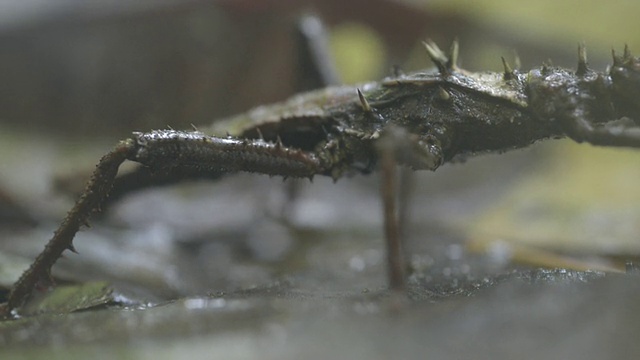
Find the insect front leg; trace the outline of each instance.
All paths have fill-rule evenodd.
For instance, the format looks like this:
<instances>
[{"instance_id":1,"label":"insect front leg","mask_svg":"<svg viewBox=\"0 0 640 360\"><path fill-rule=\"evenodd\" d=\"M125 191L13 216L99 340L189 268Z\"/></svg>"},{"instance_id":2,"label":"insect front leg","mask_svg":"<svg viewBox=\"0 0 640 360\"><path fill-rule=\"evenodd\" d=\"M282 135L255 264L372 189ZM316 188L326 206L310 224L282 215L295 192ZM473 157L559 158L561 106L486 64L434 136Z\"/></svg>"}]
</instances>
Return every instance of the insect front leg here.
<instances>
[{"instance_id":1,"label":"insect front leg","mask_svg":"<svg viewBox=\"0 0 640 360\"><path fill-rule=\"evenodd\" d=\"M273 143L258 139L248 139L224 138L206 135L200 132L190 132L170 130L160 130L147 133L136 133L136 148L132 156L128 159L142 164L157 172L163 172L168 174L189 169L195 169L202 174L209 172L214 174L236 172L241 171L288 177L312 177L318 174L324 174L332 165L330 159L326 159L310 152L284 146L280 141Z\"/></svg>"},{"instance_id":2,"label":"insect front leg","mask_svg":"<svg viewBox=\"0 0 640 360\"><path fill-rule=\"evenodd\" d=\"M135 138L122 141L100 160L85 190L44 249L29 268L14 285L5 304L0 309L0 316L8 316L27 301L34 289L40 282L49 280L51 268L65 250L75 251L72 241L81 226L87 224L91 214L100 208L109 194L120 165L126 160L139 162L155 171L170 175L186 171L193 171L201 175L208 173L216 174L228 172L243 171L294 177L312 177L313 175L326 173L332 161L307 152L285 147L281 142L271 143L260 140L244 140L213 137L197 132L186 132L168 130L146 133L137 133Z\"/></svg>"},{"instance_id":3,"label":"insect front leg","mask_svg":"<svg viewBox=\"0 0 640 360\"><path fill-rule=\"evenodd\" d=\"M376 144L380 166L381 178L381 192L383 208L385 240L387 245L388 277L390 289L399 292L404 292L406 288L405 265L401 238L404 230L400 228L401 223L397 208L398 194L397 183L397 164L404 165L417 170L435 170L443 161L440 145L428 137L423 137L408 133L405 129L394 126L389 126L381 134Z\"/></svg>"},{"instance_id":4,"label":"insect front leg","mask_svg":"<svg viewBox=\"0 0 640 360\"><path fill-rule=\"evenodd\" d=\"M72 241L81 226L87 224L92 213L99 209L108 195L118 171L120 165L128 158L132 156L135 150L135 142L132 138L120 142L111 152L103 156L97 165L84 191L74 206L68 213L62 223L44 249L30 266L13 286L6 302L0 309L0 316L10 316L14 310L22 306L28 299L37 285L42 282L49 283L51 278L50 273L52 267L65 250L76 251Z\"/></svg>"}]
</instances>

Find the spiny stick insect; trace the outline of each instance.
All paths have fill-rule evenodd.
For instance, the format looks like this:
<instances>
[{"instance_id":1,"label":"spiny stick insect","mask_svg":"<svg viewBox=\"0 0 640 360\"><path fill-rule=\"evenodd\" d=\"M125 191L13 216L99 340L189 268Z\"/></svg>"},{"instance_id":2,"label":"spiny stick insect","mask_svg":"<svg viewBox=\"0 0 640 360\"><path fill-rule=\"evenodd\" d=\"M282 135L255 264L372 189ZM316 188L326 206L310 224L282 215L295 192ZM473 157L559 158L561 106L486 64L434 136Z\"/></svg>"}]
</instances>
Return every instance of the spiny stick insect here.
<instances>
[{"instance_id":1,"label":"spiny stick insect","mask_svg":"<svg viewBox=\"0 0 640 360\"><path fill-rule=\"evenodd\" d=\"M379 169L382 179L382 194L390 289L402 291L405 285L395 194L395 172L398 164L417 170L435 170L442 164L455 158L481 152L502 151L524 147L540 139L568 137L576 141L607 146L640 147L640 59L632 56L626 46L622 57L613 53L613 64L603 74L588 68L584 47L580 46L577 71L545 66L525 72L512 69L503 58L504 73L472 73L457 67L458 44L454 42L446 55L433 42L425 42L426 52L437 68L437 72L421 72L393 77L356 87L333 87L295 96L284 103L258 108L225 124L236 129L233 135L218 136L199 131L158 130L134 133L132 138L121 141L100 160L86 188L43 251L15 284L2 311L8 316L26 301L38 283L49 279L52 266L65 250L75 251L72 241L77 231L102 204L109 194L121 163L128 160L140 163L160 178L215 177L219 174L242 171L287 177L308 177L324 175L337 179L347 173L368 173Z\"/></svg>"}]
</instances>

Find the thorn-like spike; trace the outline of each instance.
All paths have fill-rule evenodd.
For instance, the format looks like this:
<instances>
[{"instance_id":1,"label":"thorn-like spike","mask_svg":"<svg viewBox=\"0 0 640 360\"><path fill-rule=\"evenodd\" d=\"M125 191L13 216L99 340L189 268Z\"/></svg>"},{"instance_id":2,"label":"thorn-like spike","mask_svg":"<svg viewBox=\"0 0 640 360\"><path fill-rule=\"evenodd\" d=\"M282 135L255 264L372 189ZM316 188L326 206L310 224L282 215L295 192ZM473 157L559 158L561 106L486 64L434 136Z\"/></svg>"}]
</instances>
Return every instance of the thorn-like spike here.
<instances>
[{"instance_id":1,"label":"thorn-like spike","mask_svg":"<svg viewBox=\"0 0 640 360\"><path fill-rule=\"evenodd\" d=\"M359 88L357 90L358 95L363 111L370 113L373 111L370 105L364 96Z\"/></svg>"},{"instance_id":2,"label":"thorn-like spike","mask_svg":"<svg viewBox=\"0 0 640 360\"><path fill-rule=\"evenodd\" d=\"M504 80L510 80L514 78L514 72L504 57L501 57L501 58L503 65L504 71L503 76Z\"/></svg>"},{"instance_id":3,"label":"thorn-like spike","mask_svg":"<svg viewBox=\"0 0 640 360\"><path fill-rule=\"evenodd\" d=\"M170 130L174 131L174 129L169 125L167 125L167 128Z\"/></svg>"},{"instance_id":4,"label":"thorn-like spike","mask_svg":"<svg viewBox=\"0 0 640 360\"><path fill-rule=\"evenodd\" d=\"M190 124L193 130L197 132L198 130L198 128L192 123Z\"/></svg>"},{"instance_id":5,"label":"thorn-like spike","mask_svg":"<svg viewBox=\"0 0 640 360\"><path fill-rule=\"evenodd\" d=\"M586 48L584 44L579 44L578 47L578 64L576 72L576 75L581 77L587 74L589 71L587 60Z\"/></svg>"},{"instance_id":6,"label":"thorn-like spike","mask_svg":"<svg viewBox=\"0 0 640 360\"><path fill-rule=\"evenodd\" d=\"M457 38L455 38L452 43L450 49L449 54L449 58L447 62L447 67L449 70L453 70L457 68L458 57L459 53L459 43Z\"/></svg>"},{"instance_id":7,"label":"thorn-like spike","mask_svg":"<svg viewBox=\"0 0 640 360\"><path fill-rule=\"evenodd\" d=\"M265 140L263 134L258 126L257 128L256 126L256 131L259 137L259 139L264 141Z\"/></svg>"},{"instance_id":8,"label":"thorn-like spike","mask_svg":"<svg viewBox=\"0 0 640 360\"><path fill-rule=\"evenodd\" d=\"M430 40L425 41L427 42L423 42L428 55L432 62L436 65L438 69L441 74L447 74L447 66L448 60L446 56L434 42Z\"/></svg>"},{"instance_id":9,"label":"thorn-like spike","mask_svg":"<svg viewBox=\"0 0 640 360\"><path fill-rule=\"evenodd\" d=\"M438 86L438 95L441 100L445 101L449 101L451 98L450 94L442 87L440 86Z\"/></svg>"},{"instance_id":10,"label":"thorn-like spike","mask_svg":"<svg viewBox=\"0 0 640 360\"><path fill-rule=\"evenodd\" d=\"M281 148L283 147L283 143L281 138L278 134L277 137L276 142L276 146L277 148Z\"/></svg>"},{"instance_id":11,"label":"thorn-like spike","mask_svg":"<svg viewBox=\"0 0 640 360\"><path fill-rule=\"evenodd\" d=\"M76 249L73 244L68 244L70 245L66 248L70 251L76 254L79 254L77 250Z\"/></svg>"}]
</instances>

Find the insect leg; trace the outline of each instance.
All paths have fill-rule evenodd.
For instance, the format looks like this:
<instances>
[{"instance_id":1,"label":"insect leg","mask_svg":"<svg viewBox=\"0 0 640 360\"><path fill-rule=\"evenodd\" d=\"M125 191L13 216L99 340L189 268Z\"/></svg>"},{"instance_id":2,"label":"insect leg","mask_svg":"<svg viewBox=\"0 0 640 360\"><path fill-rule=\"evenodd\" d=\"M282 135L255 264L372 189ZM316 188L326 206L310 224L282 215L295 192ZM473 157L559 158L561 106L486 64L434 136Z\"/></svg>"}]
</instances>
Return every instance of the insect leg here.
<instances>
[{"instance_id":1,"label":"insect leg","mask_svg":"<svg viewBox=\"0 0 640 360\"><path fill-rule=\"evenodd\" d=\"M151 168L168 174L193 169L203 174L209 171L215 174L223 172L246 171L294 177L311 177L316 174L326 173L332 160L324 160L312 154L285 147L279 142L274 144L259 140L242 140L211 137L198 132L183 132L168 130L148 133L138 133L134 139L128 139L121 142L100 160L86 188L52 238L30 267L20 278L12 288L7 301L0 309L0 315L8 316L25 302L39 282L49 280L51 268L65 250L75 251L72 241L80 226L88 223L90 215L102 205L112 186L120 165L126 160L136 161Z\"/></svg>"},{"instance_id":2,"label":"insect leg","mask_svg":"<svg viewBox=\"0 0 640 360\"><path fill-rule=\"evenodd\" d=\"M107 196L115 178L119 167L134 151L135 143L131 138L121 142L110 152L103 156L97 165L92 176L80 198L69 212L52 238L29 268L22 275L12 288L7 301L0 309L0 316L9 316L12 311L23 305L39 282L44 281L50 281L50 269L65 250L75 251L72 241L80 226L87 224L90 216L94 211L98 210Z\"/></svg>"},{"instance_id":3,"label":"insect leg","mask_svg":"<svg viewBox=\"0 0 640 360\"><path fill-rule=\"evenodd\" d=\"M442 163L441 149L437 145L427 142L399 127L389 126L382 133L376 144L380 166L381 176L381 192L383 205L384 229L387 246L387 254L389 285L392 290L400 292L405 291L406 286L404 257L402 247L402 240L403 230L400 226L405 224L406 220L399 217L404 216L402 207L399 216L397 207L397 165L400 164L408 166L414 169L425 169L434 170ZM403 197L404 190L400 188L400 196Z\"/></svg>"},{"instance_id":4,"label":"insect leg","mask_svg":"<svg viewBox=\"0 0 640 360\"><path fill-rule=\"evenodd\" d=\"M189 132L170 130L159 130L146 133L137 133L135 150L128 159L142 164L158 172L171 173L188 169L197 169L203 174L209 171L213 173L242 171L289 177L312 177L317 174L324 174L331 165L330 160L322 158L312 153L284 146L281 142L272 143L260 139L256 140L228 138L209 136L199 132Z\"/></svg>"},{"instance_id":5,"label":"insect leg","mask_svg":"<svg viewBox=\"0 0 640 360\"><path fill-rule=\"evenodd\" d=\"M564 121L564 126L566 134L572 139L578 142L587 142L594 145L605 146L628 147L640 147L640 127L627 118L601 125L594 125L583 117L578 116L574 116Z\"/></svg>"},{"instance_id":6,"label":"insect leg","mask_svg":"<svg viewBox=\"0 0 640 360\"><path fill-rule=\"evenodd\" d=\"M379 155L381 178L381 193L383 205L384 231L387 248L388 274L389 286L391 290L400 292L405 291L406 286L405 279L405 268L398 217L396 209L396 176L397 162L394 155L393 146L390 142L382 140L379 146Z\"/></svg>"}]
</instances>

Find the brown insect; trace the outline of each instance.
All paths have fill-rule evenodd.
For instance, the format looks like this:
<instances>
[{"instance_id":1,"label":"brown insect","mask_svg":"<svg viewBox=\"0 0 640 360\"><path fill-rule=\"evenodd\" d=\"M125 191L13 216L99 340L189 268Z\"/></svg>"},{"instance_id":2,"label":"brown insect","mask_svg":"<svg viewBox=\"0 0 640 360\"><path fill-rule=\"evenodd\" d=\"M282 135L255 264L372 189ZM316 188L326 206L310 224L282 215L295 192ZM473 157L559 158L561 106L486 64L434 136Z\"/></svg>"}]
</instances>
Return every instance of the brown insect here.
<instances>
[{"instance_id":1,"label":"brown insect","mask_svg":"<svg viewBox=\"0 0 640 360\"><path fill-rule=\"evenodd\" d=\"M640 147L640 59L632 56L626 47L622 56L613 55L613 65L601 74L588 67L584 47L580 47L577 71L547 66L525 72L511 69L505 60L503 73L471 73L457 67L458 44L454 41L447 55L430 41L425 46L438 71L397 76L355 87L332 87L295 96L284 103L259 108L202 131L159 130L133 134L132 138L121 141L100 160L86 188L43 251L13 287L3 310L6 316L26 302L38 281L50 278L50 269L65 250L75 251L72 241L77 231L106 199L116 179L119 166L126 160L137 162L143 166L135 176L153 182L177 181L184 178L211 177L241 171L288 177L309 177L324 175L337 179L347 173L369 173L378 169L381 173L385 236L387 241L389 282L390 289L402 291L405 287L394 182L397 163L418 170L435 170L443 163L461 156L520 148L542 139L568 137L576 141L607 146ZM219 128L227 128L228 134L220 134Z\"/></svg>"}]
</instances>

